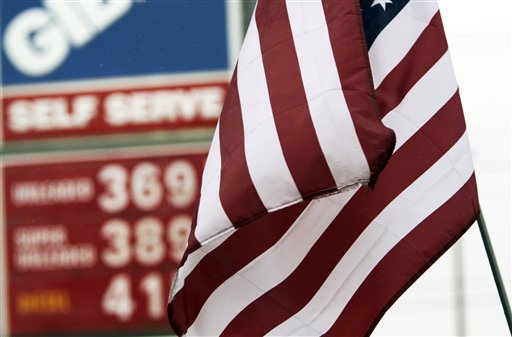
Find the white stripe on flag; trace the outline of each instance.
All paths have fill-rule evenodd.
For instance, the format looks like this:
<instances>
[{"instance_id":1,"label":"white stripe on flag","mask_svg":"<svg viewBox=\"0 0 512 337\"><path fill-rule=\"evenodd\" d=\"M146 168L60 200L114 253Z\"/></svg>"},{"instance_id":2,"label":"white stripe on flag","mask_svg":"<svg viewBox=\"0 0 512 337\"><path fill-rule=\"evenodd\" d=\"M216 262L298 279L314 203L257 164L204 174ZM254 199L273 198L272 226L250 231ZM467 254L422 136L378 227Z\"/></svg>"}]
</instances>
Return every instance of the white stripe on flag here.
<instances>
[{"instance_id":1,"label":"white stripe on flag","mask_svg":"<svg viewBox=\"0 0 512 337\"><path fill-rule=\"evenodd\" d=\"M470 178L473 172L473 166L466 132L451 149L419 178L390 203L372 222L358 238L337 265L310 302L298 313L271 331L268 335L305 336L318 336L327 332L342 312L349 301L366 278L375 267L394 246L426 218L440 207L464 185Z\"/></svg>"},{"instance_id":2,"label":"white stripe on flag","mask_svg":"<svg viewBox=\"0 0 512 337\"><path fill-rule=\"evenodd\" d=\"M238 88L241 106L245 140L245 151L248 168L252 181L259 196L265 207L269 210L274 210L283 206L281 201L285 200L296 201L301 200L301 196L295 184L285 160L278 136L273 116L263 63L255 18L253 17L247 32L245 40L239 56L238 71Z\"/></svg>"},{"instance_id":3,"label":"white stripe on flag","mask_svg":"<svg viewBox=\"0 0 512 337\"><path fill-rule=\"evenodd\" d=\"M355 193L355 189L344 193L338 194L326 199L312 201L280 241L227 280L212 293L204 304L198 316L186 333L190 336L219 335L236 315L250 303L281 282L292 273L325 230L331 223L342 208ZM279 269L273 266L279 260ZM316 226L311 226L312 222ZM302 242L298 246L297 242ZM274 273L269 273L270 269Z\"/></svg>"},{"instance_id":4,"label":"white stripe on flag","mask_svg":"<svg viewBox=\"0 0 512 337\"><path fill-rule=\"evenodd\" d=\"M368 172L368 179L370 175L368 164L358 139L356 132L342 89L333 53L322 2L300 2L287 0L286 4L304 87L317 137L331 172L338 186L345 186L351 182L363 172ZM351 165L346 164L349 157ZM349 166L355 169L348 171Z\"/></svg>"},{"instance_id":5,"label":"white stripe on flag","mask_svg":"<svg viewBox=\"0 0 512 337\"><path fill-rule=\"evenodd\" d=\"M190 274L206 255L207 255L218 247L232 235L236 231L233 227L232 231L221 236L215 240L210 241L193 252L188 255L187 259L182 267L180 267L177 273L176 284L172 288L172 292L170 297L173 297L177 292L181 290L184 285L186 277Z\"/></svg>"},{"instance_id":6,"label":"white stripe on flag","mask_svg":"<svg viewBox=\"0 0 512 337\"><path fill-rule=\"evenodd\" d=\"M400 104L383 118L383 122L386 126L395 130L396 136L396 146L400 147L418 130L418 126L424 124L454 95L458 88L458 85L454 75L451 61L448 51L443 56L414 86L407 94Z\"/></svg>"},{"instance_id":7,"label":"white stripe on flag","mask_svg":"<svg viewBox=\"0 0 512 337\"><path fill-rule=\"evenodd\" d=\"M201 192L196 223L196 228L194 233L197 239L201 243L218 234L233 227L222 206L219 195L220 186L221 164L221 159L219 137L219 125L217 125L203 173L203 183L201 188Z\"/></svg>"},{"instance_id":8,"label":"white stripe on flag","mask_svg":"<svg viewBox=\"0 0 512 337\"><path fill-rule=\"evenodd\" d=\"M369 51L370 61L375 89L378 88L384 79L399 63L409 51L431 20L438 10L438 6L436 2L432 1L410 1L379 35L378 39L374 43Z\"/></svg>"}]
</instances>

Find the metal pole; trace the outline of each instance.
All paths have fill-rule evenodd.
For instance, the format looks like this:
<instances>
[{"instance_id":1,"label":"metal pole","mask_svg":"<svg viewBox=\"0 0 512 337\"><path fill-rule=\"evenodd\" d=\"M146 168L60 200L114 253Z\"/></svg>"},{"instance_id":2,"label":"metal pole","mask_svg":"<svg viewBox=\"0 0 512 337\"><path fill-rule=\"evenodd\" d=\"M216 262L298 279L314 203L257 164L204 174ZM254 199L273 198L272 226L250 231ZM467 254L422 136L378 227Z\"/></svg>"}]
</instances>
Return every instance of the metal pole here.
<instances>
[{"instance_id":1,"label":"metal pole","mask_svg":"<svg viewBox=\"0 0 512 337\"><path fill-rule=\"evenodd\" d=\"M463 241L461 240L453 247L454 255L454 278L455 300L455 304L456 314L455 318L456 324L456 332L457 336L467 336L466 325L466 309L464 273L464 269L463 264L464 264L463 251Z\"/></svg>"},{"instance_id":2,"label":"metal pole","mask_svg":"<svg viewBox=\"0 0 512 337\"><path fill-rule=\"evenodd\" d=\"M487 255L491 268L494 278L501 302L505 315L511 335L512 335L512 315L509 303L504 285L501 276L495 255L492 246L485 222L482 212L480 212L477 221L480 231L481 235Z\"/></svg>"}]
</instances>

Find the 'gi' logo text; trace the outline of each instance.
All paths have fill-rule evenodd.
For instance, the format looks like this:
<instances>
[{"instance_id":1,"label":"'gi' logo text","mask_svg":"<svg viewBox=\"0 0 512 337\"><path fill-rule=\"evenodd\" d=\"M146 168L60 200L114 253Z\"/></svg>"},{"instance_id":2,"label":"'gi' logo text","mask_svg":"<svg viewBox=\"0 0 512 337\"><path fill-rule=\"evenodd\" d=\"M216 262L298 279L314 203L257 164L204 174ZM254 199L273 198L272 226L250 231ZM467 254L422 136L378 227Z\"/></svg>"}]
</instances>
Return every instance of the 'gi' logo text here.
<instances>
[{"instance_id":1,"label":"'gi' logo text","mask_svg":"<svg viewBox=\"0 0 512 337\"><path fill-rule=\"evenodd\" d=\"M28 76L42 76L51 72L64 62L72 47L81 48L129 11L132 5L132 0L115 0L99 1L95 0L77 1L43 0L44 8L36 7L25 10L13 19L6 28L4 35L4 42L5 52L10 61L19 71Z\"/></svg>"}]
</instances>

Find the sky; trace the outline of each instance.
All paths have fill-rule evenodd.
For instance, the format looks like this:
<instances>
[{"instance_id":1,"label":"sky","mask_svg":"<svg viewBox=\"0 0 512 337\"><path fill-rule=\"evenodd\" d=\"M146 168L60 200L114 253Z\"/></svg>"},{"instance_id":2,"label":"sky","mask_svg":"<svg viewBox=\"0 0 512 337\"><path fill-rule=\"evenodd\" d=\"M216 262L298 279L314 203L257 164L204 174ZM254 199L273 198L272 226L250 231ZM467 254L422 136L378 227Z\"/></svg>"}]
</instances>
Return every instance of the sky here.
<instances>
[{"instance_id":1,"label":"sky","mask_svg":"<svg viewBox=\"0 0 512 337\"><path fill-rule=\"evenodd\" d=\"M464 108L468 131L472 148L481 206L510 299L511 289L511 133L512 73L512 24L510 20L512 0L440 0L439 3ZM397 302L387 313L376 328L373 335L407 335L411 336L424 335L440 336L451 335L510 335L506 324L478 228L475 224L458 243L419 279Z\"/></svg>"}]
</instances>

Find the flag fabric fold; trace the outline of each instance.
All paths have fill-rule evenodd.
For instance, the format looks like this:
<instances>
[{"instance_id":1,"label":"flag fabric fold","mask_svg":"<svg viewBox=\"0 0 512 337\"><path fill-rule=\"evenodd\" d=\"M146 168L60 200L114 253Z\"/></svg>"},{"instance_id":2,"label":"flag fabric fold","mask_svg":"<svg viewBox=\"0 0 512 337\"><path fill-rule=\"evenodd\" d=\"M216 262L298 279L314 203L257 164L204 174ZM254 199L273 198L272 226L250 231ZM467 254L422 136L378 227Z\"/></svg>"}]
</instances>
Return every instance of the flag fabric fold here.
<instances>
[{"instance_id":1,"label":"flag fabric fold","mask_svg":"<svg viewBox=\"0 0 512 337\"><path fill-rule=\"evenodd\" d=\"M460 100L437 3L401 0L385 1L276 1L259 1L246 37L206 164L198 210L187 249L173 287L168 308L170 324L178 335L197 336L368 336L391 304L445 251L461 236L474 221L479 211L476 183ZM396 144L392 157L383 170L394 143L393 135L382 123L396 133ZM374 180L374 187L346 188Z\"/></svg>"},{"instance_id":2,"label":"flag fabric fold","mask_svg":"<svg viewBox=\"0 0 512 337\"><path fill-rule=\"evenodd\" d=\"M189 248L194 249L208 241L270 212L310 199L374 181L391 155L395 139L393 132L382 124L375 99L369 67L359 6L356 0L329 3L315 2L291 2L266 0L259 2L247 32L205 167L197 215Z\"/></svg>"}]
</instances>

